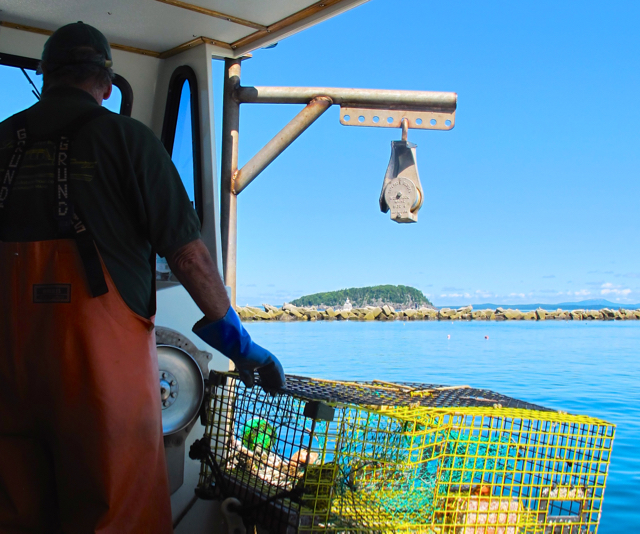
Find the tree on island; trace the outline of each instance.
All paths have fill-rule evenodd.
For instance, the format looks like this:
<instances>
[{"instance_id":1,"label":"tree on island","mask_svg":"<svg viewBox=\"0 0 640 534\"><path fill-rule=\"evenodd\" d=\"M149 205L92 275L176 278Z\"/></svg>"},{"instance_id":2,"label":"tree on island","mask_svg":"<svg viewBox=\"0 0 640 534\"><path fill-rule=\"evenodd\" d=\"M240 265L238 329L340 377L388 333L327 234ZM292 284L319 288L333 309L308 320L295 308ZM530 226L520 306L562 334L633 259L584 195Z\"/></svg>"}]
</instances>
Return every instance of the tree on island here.
<instances>
[{"instance_id":1,"label":"tree on island","mask_svg":"<svg viewBox=\"0 0 640 534\"><path fill-rule=\"evenodd\" d=\"M290 303L296 306L306 307L315 306L323 306L330 307L343 305L348 297L354 307L389 305L395 309L417 308L423 306L432 306L432 304L420 290L409 286L379 285L368 287L343 289L336 291L319 293L303 296Z\"/></svg>"}]
</instances>

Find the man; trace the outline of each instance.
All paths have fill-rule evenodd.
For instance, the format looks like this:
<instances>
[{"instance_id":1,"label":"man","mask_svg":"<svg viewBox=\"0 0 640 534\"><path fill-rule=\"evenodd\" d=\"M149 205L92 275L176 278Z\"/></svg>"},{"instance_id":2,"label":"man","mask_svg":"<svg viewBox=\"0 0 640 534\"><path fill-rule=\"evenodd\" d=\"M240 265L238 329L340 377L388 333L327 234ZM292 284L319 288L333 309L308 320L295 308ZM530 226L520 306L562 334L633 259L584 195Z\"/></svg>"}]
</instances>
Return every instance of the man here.
<instances>
[{"instance_id":1,"label":"man","mask_svg":"<svg viewBox=\"0 0 640 534\"><path fill-rule=\"evenodd\" d=\"M158 373L153 331L155 252L166 258L170 266L206 316L193 328L196 334L233 360L245 384L252 387L255 369L260 374L262 387L273 394L285 383L282 367L272 354L252 342L229 303L217 269L200 238L198 220L168 154L150 130L137 121L108 112L100 105L112 92L111 50L104 36L96 29L80 22L59 28L46 42L42 56L43 94L41 102L0 124L0 359L0 532L129 533L170 533L172 526L162 436Z\"/></svg>"}]
</instances>

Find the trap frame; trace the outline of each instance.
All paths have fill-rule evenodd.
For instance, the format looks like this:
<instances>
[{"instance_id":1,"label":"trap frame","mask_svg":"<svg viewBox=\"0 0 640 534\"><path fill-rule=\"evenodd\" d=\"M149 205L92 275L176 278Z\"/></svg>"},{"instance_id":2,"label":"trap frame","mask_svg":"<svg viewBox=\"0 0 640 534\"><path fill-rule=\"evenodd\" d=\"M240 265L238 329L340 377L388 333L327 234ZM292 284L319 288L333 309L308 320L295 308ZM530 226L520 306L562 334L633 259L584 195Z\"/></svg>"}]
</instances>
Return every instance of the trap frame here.
<instances>
[{"instance_id":1,"label":"trap frame","mask_svg":"<svg viewBox=\"0 0 640 534\"><path fill-rule=\"evenodd\" d=\"M417 532L451 534L574 534L597 533L615 429L612 424L590 417L559 412L482 389L465 386L381 382L344 382L289 376L283 394L271 397L258 388L246 389L234 373L211 373L208 383L209 395L204 406L205 434L191 454L202 461L198 495L207 498L237 497L242 503L240 514L272 532L329 532L340 533Z\"/></svg>"}]
</instances>

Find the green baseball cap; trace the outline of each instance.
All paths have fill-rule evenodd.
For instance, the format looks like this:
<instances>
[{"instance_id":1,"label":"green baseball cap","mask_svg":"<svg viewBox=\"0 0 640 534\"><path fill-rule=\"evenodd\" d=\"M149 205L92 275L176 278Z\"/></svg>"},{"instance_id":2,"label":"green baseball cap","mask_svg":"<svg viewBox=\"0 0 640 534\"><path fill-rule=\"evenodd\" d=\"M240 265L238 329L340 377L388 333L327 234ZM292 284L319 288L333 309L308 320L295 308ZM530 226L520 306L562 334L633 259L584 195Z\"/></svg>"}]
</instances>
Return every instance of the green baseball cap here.
<instances>
[{"instance_id":1,"label":"green baseball cap","mask_svg":"<svg viewBox=\"0 0 640 534\"><path fill-rule=\"evenodd\" d=\"M108 68L112 66L112 57L110 45L104 35L94 27L80 21L63 26L56 30L45 43L42 55L42 62L61 65L70 64L89 63ZM93 48L97 52L95 60L81 58L75 53L78 49L88 47Z\"/></svg>"}]
</instances>

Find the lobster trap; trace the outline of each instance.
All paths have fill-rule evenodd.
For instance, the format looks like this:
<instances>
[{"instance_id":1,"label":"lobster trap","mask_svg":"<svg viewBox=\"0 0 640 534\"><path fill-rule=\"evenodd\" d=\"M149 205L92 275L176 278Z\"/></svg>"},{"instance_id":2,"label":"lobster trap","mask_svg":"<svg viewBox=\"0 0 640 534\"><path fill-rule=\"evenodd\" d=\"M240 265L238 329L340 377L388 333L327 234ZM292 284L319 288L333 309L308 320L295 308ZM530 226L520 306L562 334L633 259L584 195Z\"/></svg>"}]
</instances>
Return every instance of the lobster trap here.
<instances>
[{"instance_id":1,"label":"lobster trap","mask_svg":"<svg viewBox=\"0 0 640 534\"><path fill-rule=\"evenodd\" d=\"M246 389L234 373L211 373L204 436L197 444L202 465L198 492L201 497L217 498L234 497L241 501L241 515L273 532L331 532L336 533L421 532L437 534L569 534L596 533L600 516L615 427L602 420L559 412L482 389L410 383L366 382L340 382L288 376L284 393L273 398L258 388Z\"/></svg>"}]
</instances>

